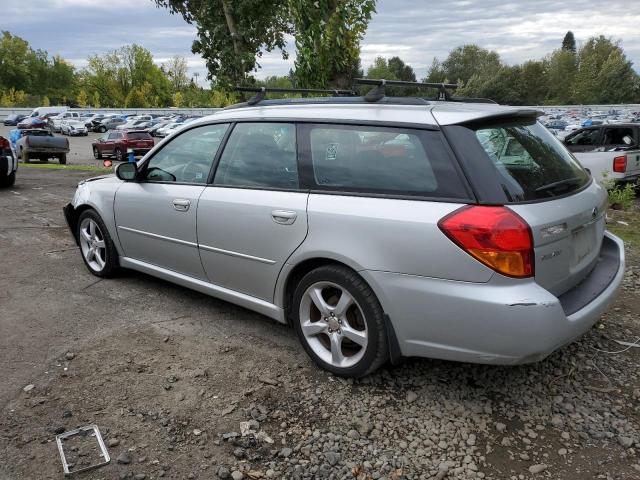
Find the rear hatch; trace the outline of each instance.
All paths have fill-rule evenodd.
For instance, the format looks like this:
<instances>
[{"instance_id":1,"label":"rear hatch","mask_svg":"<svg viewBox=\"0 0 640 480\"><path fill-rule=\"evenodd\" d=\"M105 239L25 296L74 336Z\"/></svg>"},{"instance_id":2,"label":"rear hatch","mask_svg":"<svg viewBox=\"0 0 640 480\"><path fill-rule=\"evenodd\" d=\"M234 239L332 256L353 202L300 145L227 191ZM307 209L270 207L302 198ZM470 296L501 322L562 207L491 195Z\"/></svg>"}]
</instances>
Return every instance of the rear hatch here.
<instances>
[{"instance_id":1,"label":"rear hatch","mask_svg":"<svg viewBox=\"0 0 640 480\"><path fill-rule=\"evenodd\" d=\"M508 113L504 115L493 115L489 118L477 118L443 128L466 170L480 203L499 204L505 205L522 217L530 226L533 239L536 282L555 295L560 295L575 286L591 272L598 260L604 234L607 196L606 191L594 181L579 163L549 131L536 121L536 112L525 115Z\"/></svg>"}]
</instances>

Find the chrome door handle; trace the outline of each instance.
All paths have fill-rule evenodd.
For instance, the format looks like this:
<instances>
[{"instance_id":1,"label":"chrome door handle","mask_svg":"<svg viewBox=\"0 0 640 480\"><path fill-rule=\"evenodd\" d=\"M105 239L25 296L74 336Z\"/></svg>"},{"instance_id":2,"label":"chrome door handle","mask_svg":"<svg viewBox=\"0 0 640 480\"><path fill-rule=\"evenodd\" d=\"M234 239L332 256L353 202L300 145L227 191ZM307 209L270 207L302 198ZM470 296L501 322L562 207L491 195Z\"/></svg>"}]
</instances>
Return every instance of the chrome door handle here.
<instances>
[{"instance_id":1,"label":"chrome door handle","mask_svg":"<svg viewBox=\"0 0 640 480\"><path fill-rule=\"evenodd\" d=\"M172 202L174 209L178 211L188 211L190 207L191 202L189 200L185 199L174 199Z\"/></svg>"},{"instance_id":2,"label":"chrome door handle","mask_svg":"<svg viewBox=\"0 0 640 480\"><path fill-rule=\"evenodd\" d=\"M275 210L271 213L273 221L279 224L286 225L290 225L294 223L297 217L297 213L295 211L281 210Z\"/></svg>"}]
</instances>

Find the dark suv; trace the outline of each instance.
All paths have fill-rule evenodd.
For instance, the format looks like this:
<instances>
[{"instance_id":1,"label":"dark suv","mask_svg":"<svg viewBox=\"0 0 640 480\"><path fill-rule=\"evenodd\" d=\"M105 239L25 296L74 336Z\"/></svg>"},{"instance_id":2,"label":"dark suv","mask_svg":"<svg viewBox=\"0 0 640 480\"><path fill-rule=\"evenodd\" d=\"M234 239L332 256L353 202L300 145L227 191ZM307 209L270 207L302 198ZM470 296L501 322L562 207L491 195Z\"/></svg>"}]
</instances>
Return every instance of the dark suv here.
<instances>
[{"instance_id":1,"label":"dark suv","mask_svg":"<svg viewBox=\"0 0 640 480\"><path fill-rule=\"evenodd\" d=\"M95 159L101 159L106 155L110 155L115 156L118 161L123 161L126 157L128 149L132 149L135 156L141 156L147 153L154 145L154 140L148 132L142 131L112 131L101 136L92 143L93 152Z\"/></svg>"}]
</instances>

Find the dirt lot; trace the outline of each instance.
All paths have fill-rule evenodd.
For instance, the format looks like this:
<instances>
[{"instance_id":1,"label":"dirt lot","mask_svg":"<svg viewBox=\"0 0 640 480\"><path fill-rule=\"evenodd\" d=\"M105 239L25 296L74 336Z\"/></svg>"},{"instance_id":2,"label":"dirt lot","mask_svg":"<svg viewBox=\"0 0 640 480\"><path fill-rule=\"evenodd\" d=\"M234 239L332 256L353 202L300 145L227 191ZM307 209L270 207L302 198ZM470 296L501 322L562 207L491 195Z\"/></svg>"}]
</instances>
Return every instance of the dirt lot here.
<instances>
[{"instance_id":1,"label":"dirt lot","mask_svg":"<svg viewBox=\"0 0 640 480\"><path fill-rule=\"evenodd\" d=\"M632 479L640 477L640 349L623 347L612 340L635 341L640 335L638 289L640 285L637 214L612 213L612 227L630 241L627 275L623 292L609 314L578 342L535 365L503 368L414 359L356 382L340 380L316 369L299 347L293 331L246 310L131 271L114 280L100 280L88 274L64 222L61 210L86 172L52 171L22 168L15 187L0 194L0 479L62 479L62 468L55 444L55 433L95 423L103 434L112 459L110 465L76 476L83 479L350 478ZM68 448L75 469L91 463L88 443Z\"/></svg>"},{"instance_id":2,"label":"dirt lot","mask_svg":"<svg viewBox=\"0 0 640 480\"><path fill-rule=\"evenodd\" d=\"M73 137L65 136L70 141L70 151L67 157L67 163L73 165L84 165L101 166L102 160L98 161L94 159L92 151L92 142L102 134L98 133L90 132L87 136ZM0 125L0 136L9 137L10 130L17 128ZM49 163L55 164L56 160L50 160ZM156 138L156 143L162 139ZM59 133L54 134L58 136L63 136Z\"/></svg>"}]
</instances>

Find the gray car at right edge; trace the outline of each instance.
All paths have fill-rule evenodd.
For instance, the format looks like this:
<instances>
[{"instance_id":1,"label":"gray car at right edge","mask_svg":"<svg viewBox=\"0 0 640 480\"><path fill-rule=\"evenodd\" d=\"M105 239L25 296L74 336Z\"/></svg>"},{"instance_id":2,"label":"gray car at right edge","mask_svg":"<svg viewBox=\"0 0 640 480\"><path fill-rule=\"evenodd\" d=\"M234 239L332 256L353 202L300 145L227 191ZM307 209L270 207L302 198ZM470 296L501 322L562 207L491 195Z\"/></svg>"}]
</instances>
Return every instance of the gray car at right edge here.
<instances>
[{"instance_id":1,"label":"gray car at right edge","mask_svg":"<svg viewBox=\"0 0 640 480\"><path fill-rule=\"evenodd\" d=\"M623 242L605 230L607 195L558 140L537 121L540 111L486 104L385 97L373 102L361 97L323 98L268 100L227 109L183 127L159 144L137 163L119 164L115 174L81 182L64 213L89 271L98 276L113 276L119 268L134 269L227 300L293 326L306 352L318 365L340 376L363 376L387 362L413 356L492 364L515 364L538 361L584 334L606 309L624 278Z\"/></svg>"}]
</instances>

